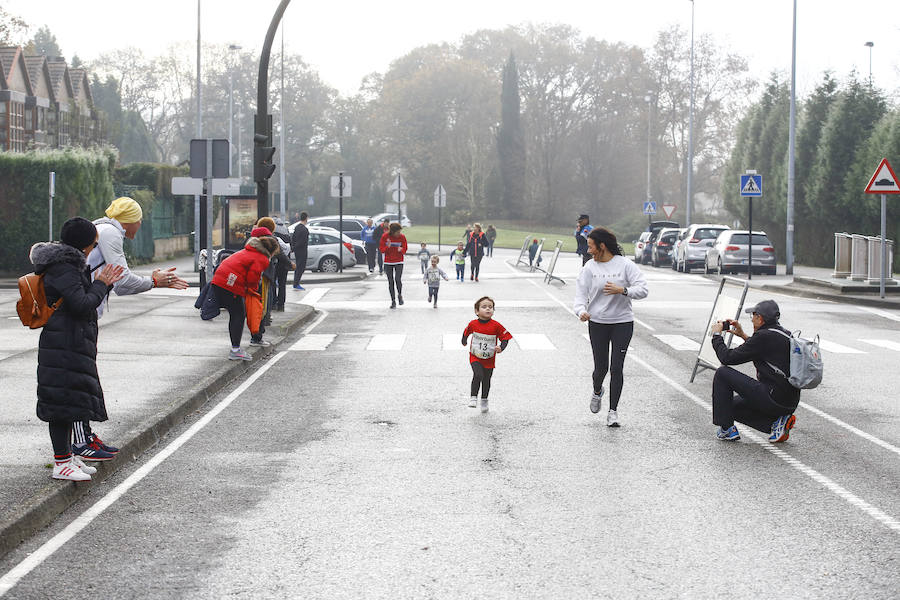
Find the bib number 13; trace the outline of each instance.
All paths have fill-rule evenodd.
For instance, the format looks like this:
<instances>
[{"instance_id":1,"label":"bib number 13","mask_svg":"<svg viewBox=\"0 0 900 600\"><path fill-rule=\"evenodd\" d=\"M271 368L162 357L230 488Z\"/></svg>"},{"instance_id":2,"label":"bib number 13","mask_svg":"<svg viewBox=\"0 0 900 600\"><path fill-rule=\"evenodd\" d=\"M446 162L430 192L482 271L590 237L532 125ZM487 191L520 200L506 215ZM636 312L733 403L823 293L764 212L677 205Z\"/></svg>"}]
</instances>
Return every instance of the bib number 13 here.
<instances>
[{"instance_id":1,"label":"bib number 13","mask_svg":"<svg viewBox=\"0 0 900 600\"><path fill-rule=\"evenodd\" d=\"M495 335L488 335L475 332L472 334L471 353L478 358L483 359L488 359L494 356L496 351L496 341L497 339Z\"/></svg>"}]
</instances>

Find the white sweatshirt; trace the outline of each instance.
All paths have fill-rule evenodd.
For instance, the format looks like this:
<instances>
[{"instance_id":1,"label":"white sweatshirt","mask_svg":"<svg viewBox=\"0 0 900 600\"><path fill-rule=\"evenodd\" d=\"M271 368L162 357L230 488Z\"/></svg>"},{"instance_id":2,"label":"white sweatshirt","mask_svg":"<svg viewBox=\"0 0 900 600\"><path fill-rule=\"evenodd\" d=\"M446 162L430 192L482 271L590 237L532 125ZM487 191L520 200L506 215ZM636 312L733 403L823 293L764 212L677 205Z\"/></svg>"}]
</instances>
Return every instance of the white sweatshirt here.
<instances>
[{"instance_id":1,"label":"white sweatshirt","mask_svg":"<svg viewBox=\"0 0 900 600\"><path fill-rule=\"evenodd\" d=\"M113 289L117 295L128 295L140 293L150 290L153 286L152 278L148 276L140 276L133 273L128 267L123 248L125 233L124 229L118 221L110 218L103 217L94 221L98 234L98 245L88 258L88 263L92 269L103 263L122 266L124 270L122 279L114 284ZM107 304L108 295L98 307L98 317L102 317ZM92 273L92 278L97 275L99 271Z\"/></svg>"},{"instance_id":2,"label":"white sweatshirt","mask_svg":"<svg viewBox=\"0 0 900 600\"><path fill-rule=\"evenodd\" d=\"M634 262L616 254L609 262L599 262L592 259L587 262L577 278L573 310L578 317L585 312L589 313L591 322L610 324L629 322L635 320L631 304L633 299L646 298L649 292L646 281L641 270ZM606 295L602 292L606 282L611 282L619 286L627 288L627 295L619 294Z\"/></svg>"}]
</instances>

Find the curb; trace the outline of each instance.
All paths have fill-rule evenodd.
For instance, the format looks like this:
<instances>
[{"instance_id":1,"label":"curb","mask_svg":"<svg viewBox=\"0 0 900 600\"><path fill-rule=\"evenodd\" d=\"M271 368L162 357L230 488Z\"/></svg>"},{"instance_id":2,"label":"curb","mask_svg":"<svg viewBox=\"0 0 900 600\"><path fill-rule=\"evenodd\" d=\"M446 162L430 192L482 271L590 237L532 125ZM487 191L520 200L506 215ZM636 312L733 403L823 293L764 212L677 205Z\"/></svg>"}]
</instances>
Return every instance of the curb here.
<instances>
[{"instance_id":1,"label":"curb","mask_svg":"<svg viewBox=\"0 0 900 600\"><path fill-rule=\"evenodd\" d=\"M369 274L368 271L340 276L327 276L320 278L310 279L303 282L315 285L322 283L334 283L360 281L365 280ZM17 278L4 278L0 280L0 289L18 289L18 282ZM199 280L195 281L193 279L188 281L189 285L189 289L200 289Z\"/></svg>"},{"instance_id":2,"label":"curb","mask_svg":"<svg viewBox=\"0 0 900 600\"><path fill-rule=\"evenodd\" d=\"M882 308L900 308L900 298L894 299L869 298L856 295L852 296L830 293L816 286L792 283L783 285L764 284L758 285L750 285L751 289L761 290L780 293L788 295L813 299L830 301L840 303ZM703 275L703 277L711 281L720 281L717 275Z\"/></svg>"},{"instance_id":3,"label":"curb","mask_svg":"<svg viewBox=\"0 0 900 600\"><path fill-rule=\"evenodd\" d=\"M129 465L143 453L157 445L162 438L191 414L199 409L215 394L275 351L285 338L315 316L316 312L312 306L300 305L304 310L283 324L270 326L266 331L275 334L271 346L250 348L254 360L248 362L242 361L225 363L219 370L204 379L188 393L185 398L126 432L116 460L103 463L92 463L98 470L91 482L67 483L51 482L22 504L10 517L0 524L0 558L4 557L21 543L46 526L83 496L125 466Z\"/></svg>"}]
</instances>

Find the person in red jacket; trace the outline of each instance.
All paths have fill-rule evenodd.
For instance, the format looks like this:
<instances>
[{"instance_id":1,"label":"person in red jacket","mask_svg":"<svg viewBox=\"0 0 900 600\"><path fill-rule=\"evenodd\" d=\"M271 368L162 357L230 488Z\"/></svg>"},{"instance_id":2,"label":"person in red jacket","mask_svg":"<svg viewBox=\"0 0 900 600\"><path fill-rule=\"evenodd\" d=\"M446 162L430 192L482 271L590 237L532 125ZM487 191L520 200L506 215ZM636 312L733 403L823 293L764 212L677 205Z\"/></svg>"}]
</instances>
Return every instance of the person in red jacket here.
<instances>
[{"instance_id":1,"label":"person in red jacket","mask_svg":"<svg viewBox=\"0 0 900 600\"><path fill-rule=\"evenodd\" d=\"M219 306L227 309L229 313L229 330L232 347L229 356L229 360L252 360L251 356L240 347L245 317L245 297L252 293L257 294L262 273L268 268L271 258L280 251L277 240L270 236L250 237L243 249L226 258L218 267L211 282L213 291ZM255 342L251 340L251 345L266 345L262 342Z\"/></svg>"},{"instance_id":2,"label":"person in red jacket","mask_svg":"<svg viewBox=\"0 0 900 600\"><path fill-rule=\"evenodd\" d=\"M400 305L404 304L402 293L402 277L404 256L407 250L407 239L401 232L402 226L398 223L391 223L388 232L381 237L379 247L384 256L384 266L389 286L389 290L392 302L390 308L395 310L398 300Z\"/></svg>"},{"instance_id":3,"label":"person in red jacket","mask_svg":"<svg viewBox=\"0 0 900 600\"><path fill-rule=\"evenodd\" d=\"M476 301L475 308L477 319L470 321L463 333L462 344L467 346L467 339L471 335L472 339L469 351L469 359L473 374L471 385L471 396L469 407L476 408L478 400L477 394L480 386L481 392L481 400L480 409L482 413L488 412L488 396L492 373L495 366L495 356L505 350L512 336L499 322L492 320L495 304L492 298L485 296Z\"/></svg>"}]
</instances>

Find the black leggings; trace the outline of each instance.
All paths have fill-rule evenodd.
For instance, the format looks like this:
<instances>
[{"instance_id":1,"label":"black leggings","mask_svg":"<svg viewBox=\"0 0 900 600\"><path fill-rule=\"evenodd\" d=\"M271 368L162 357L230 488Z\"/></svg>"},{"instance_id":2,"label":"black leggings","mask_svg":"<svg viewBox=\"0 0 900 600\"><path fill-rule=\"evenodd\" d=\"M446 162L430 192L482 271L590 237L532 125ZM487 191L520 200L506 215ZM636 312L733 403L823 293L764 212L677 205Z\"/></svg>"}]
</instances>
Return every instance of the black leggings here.
<instances>
[{"instance_id":1,"label":"black leggings","mask_svg":"<svg viewBox=\"0 0 900 600\"><path fill-rule=\"evenodd\" d=\"M481 256L471 256L471 273L472 277L476 278L479 276L480 268L480 264L483 257Z\"/></svg>"},{"instance_id":2,"label":"black leggings","mask_svg":"<svg viewBox=\"0 0 900 600\"><path fill-rule=\"evenodd\" d=\"M240 347L244 324L246 317L244 301L243 297L234 294L214 284L213 289L215 293L219 306L229 311L229 331L232 347Z\"/></svg>"},{"instance_id":3,"label":"black leggings","mask_svg":"<svg viewBox=\"0 0 900 600\"><path fill-rule=\"evenodd\" d=\"M610 410L616 410L622 391L624 379L623 370L626 353L633 334L633 322L606 324L589 322L589 335L593 353L594 362L593 381L594 393L599 393L606 375L610 373ZM612 360L610 365L610 344L612 348Z\"/></svg>"},{"instance_id":4,"label":"black leggings","mask_svg":"<svg viewBox=\"0 0 900 600\"><path fill-rule=\"evenodd\" d=\"M72 426L72 422L52 421L47 424L49 424L49 431L55 459L62 460L71 455L71 446Z\"/></svg>"},{"instance_id":5,"label":"black leggings","mask_svg":"<svg viewBox=\"0 0 900 600\"><path fill-rule=\"evenodd\" d=\"M479 388L481 388L481 398L487 398L489 393L491 378L493 372L493 368L486 368L479 362L472 362L471 365L473 372L473 376L471 384L471 396L477 396Z\"/></svg>"},{"instance_id":6,"label":"black leggings","mask_svg":"<svg viewBox=\"0 0 900 600\"><path fill-rule=\"evenodd\" d=\"M397 264L385 264L384 267L388 282L390 295L393 303L396 299L395 292L395 285L396 287L396 294L402 297L402 284L401 280L403 271L403 263Z\"/></svg>"}]
</instances>

